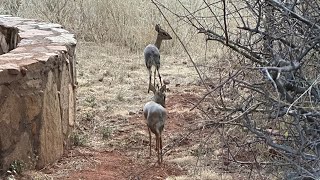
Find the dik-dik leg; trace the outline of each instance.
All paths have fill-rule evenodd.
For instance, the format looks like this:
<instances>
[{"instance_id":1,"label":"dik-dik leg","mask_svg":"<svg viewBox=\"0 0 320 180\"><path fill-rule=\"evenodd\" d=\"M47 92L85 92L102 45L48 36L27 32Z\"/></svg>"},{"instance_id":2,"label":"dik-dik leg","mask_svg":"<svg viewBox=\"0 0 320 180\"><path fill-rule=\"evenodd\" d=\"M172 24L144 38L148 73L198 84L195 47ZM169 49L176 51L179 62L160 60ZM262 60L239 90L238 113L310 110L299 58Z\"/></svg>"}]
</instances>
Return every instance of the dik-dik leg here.
<instances>
[{"instance_id":1,"label":"dik-dik leg","mask_svg":"<svg viewBox=\"0 0 320 180\"><path fill-rule=\"evenodd\" d=\"M151 131L149 127L148 126L149 138L149 151L150 149L149 153L150 158L151 156Z\"/></svg>"},{"instance_id":2,"label":"dik-dik leg","mask_svg":"<svg viewBox=\"0 0 320 180\"><path fill-rule=\"evenodd\" d=\"M159 68L155 69L157 70L159 79L160 81L161 86L162 88L162 83L161 76L159 72Z\"/></svg>"},{"instance_id":3,"label":"dik-dik leg","mask_svg":"<svg viewBox=\"0 0 320 180\"><path fill-rule=\"evenodd\" d=\"M156 146L158 161L159 166L161 163L161 158L160 155L161 157L160 150L161 152L160 145L160 141L161 137L158 135L156 135Z\"/></svg>"},{"instance_id":4,"label":"dik-dik leg","mask_svg":"<svg viewBox=\"0 0 320 180\"><path fill-rule=\"evenodd\" d=\"M155 80L156 72L156 68L154 71L154 82L153 86L156 87Z\"/></svg>"},{"instance_id":5,"label":"dik-dik leg","mask_svg":"<svg viewBox=\"0 0 320 180\"><path fill-rule=\"evenodd\" d=\"M149 83L148 90L148 94L150 92L151 78L151 73L152 75L151 68L152 67L148 68L149 78Z\"/></svg>"},{"instance_id":6,"label":"dik-dik leg","mask_svg":"<svg viewBox=\"0 0 320 180\"><path fill-rule=\"evenodd\" d=\"M162 154L163 156L162 151L162 140L161 133L159 138L160 152L160 158L161 156L160 163L164 162L163 161L163 157Z\"/></svg>"}]
</instances>

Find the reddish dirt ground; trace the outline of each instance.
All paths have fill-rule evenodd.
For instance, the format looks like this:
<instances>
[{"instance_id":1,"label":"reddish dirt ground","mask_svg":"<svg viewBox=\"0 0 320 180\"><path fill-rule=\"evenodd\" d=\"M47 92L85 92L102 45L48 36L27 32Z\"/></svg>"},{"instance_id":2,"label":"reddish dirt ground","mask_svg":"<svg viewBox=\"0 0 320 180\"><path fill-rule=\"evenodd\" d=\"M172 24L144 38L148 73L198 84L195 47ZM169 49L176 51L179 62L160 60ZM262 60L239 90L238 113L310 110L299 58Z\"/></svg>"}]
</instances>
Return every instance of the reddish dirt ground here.
<instances>
[{"instance_id":1,"label":"reddish dirt ground","mask_svg":"<svg viewBox=\"0 0 320 180\"><path fill-rule=\"evenodd\" d=\"M187 138L178 145L168 145L168 136L174 136L178 134L183 134L186 126L192 124L194 119L199 118L195 111L189 111L193 106L190 102L196 103L199 98L195 93L186 92L168 96L167 103L168 118L165 125L164 135L164 152L169 152L164 155L164 163L158 166L156 155L154 150L151 158L147 157L149 153L148 148L149 143L146 135L143 139L134 140L131 136L130 132L137 131L147 132L146 124L140 109L136 114L130 116L127 121L128 122L127 129L121 130L113 133L112 139L119 141L125 141L129 143L124 146L101 149L97 150L89 147L74 147L58 162L42 170L43 173L55 179L92 179L90 180L99 179L115 180L128 179L140 180L159 179L164 179L172 175L172 177L186 174L186 171L175 164L167 161L168 159L172 158L173 154L179 153L177 149L171 152L173 146L190 146L191 140ZM152 148L154 149L155 138L153 134L152 139ZM114 117L109 119L113 123L118 117ZM75 163L70 165L70 161ZM83 164L79 167L76 167L80 164Z\"/></svg>"},{"instance_id":2,"label":"reddish dirt ground","mask_svg":"<svg viewBox=\"0 0 320 180\"><path fill-rule=\"evenodd\" d=\"M112 180L125 179L161 179L169 175L180 175L184 172L176 168L170 164L164 164L160 166L151 162L145 164L141 164L141 162L136 162L128 157L124 152L97 152L92 150L88 150L87 154L82 154L85 156L93 157L97 163L94 168L85 169L80 171L71 172L70 174L65 177L61 178L62 179L108 179Z\"/></svg>"},{"instance_id":3,"label":"reddish dirt ground","mask_svg":"<svg viewBox=\"0 0 320 180\"><path fill-rule=\"evenodd\" d=\"M180 175L184 172L176 168L170 164L163 164L160 166L151 162L146 163L148 164L143 164L140 162L134 162L133 160L126 156L126 154L122 152L90 152L92 156L94 156L96 160L100 162L94 169L87 169L77 172L73 172L69 174L66 178L64 177L63 179L108 179L112 180L123 179L162 179L169 175Z\"/></svg>"}]
</instances>

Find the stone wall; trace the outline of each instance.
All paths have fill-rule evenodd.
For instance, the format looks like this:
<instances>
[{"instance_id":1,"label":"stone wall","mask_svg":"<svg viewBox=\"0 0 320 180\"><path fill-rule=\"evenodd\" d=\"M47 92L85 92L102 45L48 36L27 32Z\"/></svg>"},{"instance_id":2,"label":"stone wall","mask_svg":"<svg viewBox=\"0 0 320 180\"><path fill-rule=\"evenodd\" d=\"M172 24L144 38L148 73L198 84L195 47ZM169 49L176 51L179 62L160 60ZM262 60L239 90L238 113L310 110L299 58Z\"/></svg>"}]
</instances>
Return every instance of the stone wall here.
<instances>
[{"instance_id":1,"label":"stone wall","mask_svg":"<svg viewBox=\"0 0 320 180\"><path fill-rule=\"evenodd\" d=\"M69 145L69 136L75 121L75 86L76 82L75 69L75 52L76 42L74 35L65 30L59 24L45 23L34 20L8 16L0 16L0 55L0 88L0 172L5 172L13 162L18 161L23 163L26 168L41 168L50 163L54 162L61 157Z\"/></svg>"}]
</instances>

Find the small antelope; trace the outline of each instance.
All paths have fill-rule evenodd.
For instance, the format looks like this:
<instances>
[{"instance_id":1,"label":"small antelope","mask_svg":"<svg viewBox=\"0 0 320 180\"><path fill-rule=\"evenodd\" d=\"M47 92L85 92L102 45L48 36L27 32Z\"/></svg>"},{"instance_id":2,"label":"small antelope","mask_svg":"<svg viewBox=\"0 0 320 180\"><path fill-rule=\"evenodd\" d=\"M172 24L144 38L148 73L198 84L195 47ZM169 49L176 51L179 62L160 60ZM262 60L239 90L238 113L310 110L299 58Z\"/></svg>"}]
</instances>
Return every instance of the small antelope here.
<instances>
[{"instance_id":1,"label":"small antelope","mask_svg":"<svg viewBox=\"0 0 320 180\"><path fill-rule=\"evenodd\" d=\"M158 162L159 166L161 164L163 160L162 155L162 141L161 134L164 128L165 121L167 117L167 113L165 107L165 100L166 96L165 95L166 85L164 85L159 89L161 90L156 90L154 86L150 84L149 88L154 94L152 101L147 102L144 106L143 110L145 119L146 118L149 135L149 140L150 152L149 156L151 157L151 132L155 134L156 138L156 149L158 158Z\"/></svg>"},{"instance_id":2,"label":"small antelope","mask_svg":"<svg viewBox=\"0 0 320 180\"><path fill-rule=\"evenodd\" d=\"M158 32L155 44L150 44L145 47L144 52L145 63L148 70L149 76L149 87L150 87L151 81L151 73L152 75L151 69L153 65L155 67L154 76L154 82L153 86L155 86L155 80L156 72L157 70L158 74L161 86L162 86L162 84L161 77L159 72L160 64L160 52L159 52L162 41L163 40L169 40L173 38L167 32L161 28L159 24L158 23L155 27L155 30ZM150 88L149 88L148 89L148 93L150 92Z\"/></svg>"}]
</instances>

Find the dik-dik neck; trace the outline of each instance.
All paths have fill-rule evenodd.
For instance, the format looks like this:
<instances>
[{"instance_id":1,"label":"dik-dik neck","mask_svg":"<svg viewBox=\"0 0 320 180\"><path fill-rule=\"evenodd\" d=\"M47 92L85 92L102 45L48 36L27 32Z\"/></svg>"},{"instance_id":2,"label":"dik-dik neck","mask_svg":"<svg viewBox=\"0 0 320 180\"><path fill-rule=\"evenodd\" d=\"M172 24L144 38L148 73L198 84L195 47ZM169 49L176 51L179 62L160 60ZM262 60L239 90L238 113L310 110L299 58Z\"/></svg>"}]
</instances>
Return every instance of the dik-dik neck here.
<instances>
[{"instance_id":1,"label":"dik-dik neck","mask_svg":"<svg viewBox=\"0 0 320 180\"><path fill-rule=\"evenodd\" d=\"M155 45L160 51L160 48L162 41L161 37L158 35L155 43Z\"/></svg>"}]
</instances>

